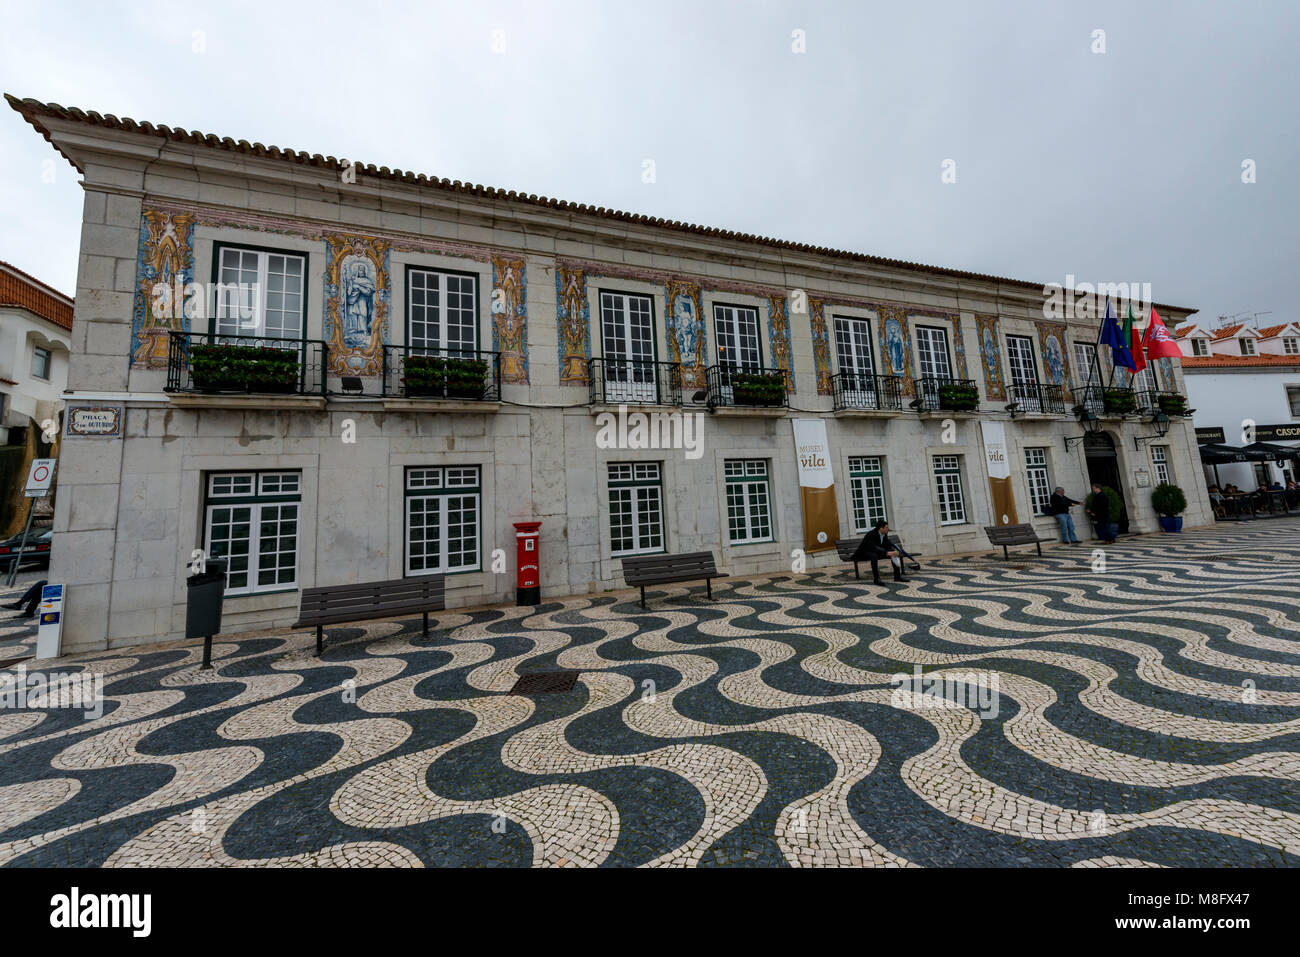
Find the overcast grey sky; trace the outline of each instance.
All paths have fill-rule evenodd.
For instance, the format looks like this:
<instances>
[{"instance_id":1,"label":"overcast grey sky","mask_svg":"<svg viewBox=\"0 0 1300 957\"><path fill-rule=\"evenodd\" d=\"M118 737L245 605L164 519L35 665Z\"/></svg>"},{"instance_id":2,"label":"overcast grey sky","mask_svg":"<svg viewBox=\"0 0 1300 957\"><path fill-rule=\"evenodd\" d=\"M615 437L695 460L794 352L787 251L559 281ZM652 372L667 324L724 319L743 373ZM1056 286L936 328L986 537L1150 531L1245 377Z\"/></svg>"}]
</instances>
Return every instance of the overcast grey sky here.
<instances>
[{"instance_id":1,"label":"overcast grey sky","mask_svg":"<svg viewBox=\"0 0 1300 957\"><path fill-rule=\"evenodd\" d=\"M1154 300L1200 308L1202 320L1242 311L1272 312L1265 322L1296 318L1287 294L1300 244L1299 2L1091 2L690 2L328 3L0 2L0 87L13 95L478 183L804 242L1034 281L1151 282ZM82 198L74 170L6 105L0 118L0 256L65 291L74 292ZM42 162L57 158L55 183L42 182ZM1256 163L1257 183L1242 183L1242 162ZM955 160L956 183L941 182L942 163ZM655 161L656 183L641 181L645 159ZM1093 53L1095 30L1105 30L1105 53ZM796 30L802 30L807 52L794 53Z\"/></svg>"}]
</instances>

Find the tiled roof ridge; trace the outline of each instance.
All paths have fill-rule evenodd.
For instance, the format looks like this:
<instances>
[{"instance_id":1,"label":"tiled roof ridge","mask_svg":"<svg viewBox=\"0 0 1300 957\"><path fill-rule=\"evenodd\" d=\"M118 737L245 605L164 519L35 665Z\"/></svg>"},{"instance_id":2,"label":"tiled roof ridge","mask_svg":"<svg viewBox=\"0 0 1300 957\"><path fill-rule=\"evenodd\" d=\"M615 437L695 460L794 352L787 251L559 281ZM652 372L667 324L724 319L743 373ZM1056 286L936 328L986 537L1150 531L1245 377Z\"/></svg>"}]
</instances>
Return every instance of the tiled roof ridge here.
<instances>
[{"instance_id":1,"label":"tiled roof ridge","mask_svg":"<svg viewBox=\"0 0 1300 957\"><path fill-rule=\"evenodd\" d=\"M74 297L68 295L13 264L0 258L0 267L19 274L25 279L45 291L66 301L70 305L75 302Z\"/></svg>"},{"instance_id":2,"label":"tiled roof ridge","mask_svg":"<svg viewBox=\"0 0 1300 957\"><path fill-rule=\"evenodd\" d=\"M22 308L66 330L72 330L74 310L73 300L20 269L0 259L0 305Z\"/></svg>"},{"instance_id":3,"label":"tiled roof ridge","mask_svg":"<svg viewBox=\"0 0 1300 957\"><path fill-rule=\"evenodd\" d=\"M1181 358L1182 367L1217 367L1228 368L1236 366L1289 366L1300 367L1300 355L1271 355L1237 356L1185 356Z\"/></svg>"},{"instance_id":4,"label":"tiled roof ridge","mask_svg":"<svg viewBox=\"0 0 1300 957\"><path fill-rule=\"evenodd\" d=\"M1003 283L1025 288L1043 289L1046 284L900 260L671 220L476 184L355 162L352 167L366 175L497 200L506 200L698 235L940 275L954 278ZM277 147L147 122L47 103L6 93L4 99L54 146L50 132L36 120L36 113L125 131L162 136L175 141L202 145L340 171L345 168L342 161L334 157ZM1157 308L1193 314L1195 309L1156 302ZM59 151L75 167L73 159Z\"/></svg>"}]
</instances>

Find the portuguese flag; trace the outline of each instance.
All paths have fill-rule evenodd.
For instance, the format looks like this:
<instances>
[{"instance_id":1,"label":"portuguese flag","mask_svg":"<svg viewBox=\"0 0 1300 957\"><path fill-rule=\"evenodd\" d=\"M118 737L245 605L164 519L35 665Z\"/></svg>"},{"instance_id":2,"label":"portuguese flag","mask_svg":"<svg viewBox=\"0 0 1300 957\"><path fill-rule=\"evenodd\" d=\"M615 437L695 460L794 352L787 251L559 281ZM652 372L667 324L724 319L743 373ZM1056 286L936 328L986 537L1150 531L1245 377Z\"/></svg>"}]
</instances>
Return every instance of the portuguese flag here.
<instances>
[{"instance_id":1,"label":"portuguese flag","mask_svg":"<svg viewBox=\"0 0 1300 957\"><path fill-rule=\"evenodd\" d=\"M1133 374L1135 375L1143 370L1147 364L1143 348L1142 336L1134 325L1134 317L1131 302L1128 307L1128 313L1123 326L1122 335L1125 342L1130 344L1130 349L1133 361Z\"/></svg>"}]
</instances>

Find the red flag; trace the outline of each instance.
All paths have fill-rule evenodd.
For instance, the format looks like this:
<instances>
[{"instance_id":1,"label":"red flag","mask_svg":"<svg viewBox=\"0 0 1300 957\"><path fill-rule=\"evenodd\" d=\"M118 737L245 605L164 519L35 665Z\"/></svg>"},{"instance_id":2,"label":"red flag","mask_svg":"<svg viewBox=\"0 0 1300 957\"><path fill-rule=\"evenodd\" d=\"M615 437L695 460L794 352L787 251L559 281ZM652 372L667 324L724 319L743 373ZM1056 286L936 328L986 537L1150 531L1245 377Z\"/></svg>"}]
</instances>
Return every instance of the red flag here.
<instances>
[{"instance_id":1,"label":"red flag","mask_svg":"<svg viewBox=\"0 0 1300 957\"><path fill-rule=\"evenodd\" d=\"M1133 312L1130 302L1128 310L1128 314L1125 324L1125 329L1129 334L1131 341L1130 350L1133 360L1133 375L1135 376L1143 370L1147 364L1146 358L1143 352L1143 343L1139 330L1134 322Z\"/></svg>"},{"instance_id":2,"label":"red flag","mask_svg":"<svg viewBox=\"0 0 1300 957\"><path fill-rule=\"evenodd\" d=\"M1143 341L1149 358L1153 359L1164 358L1182 358L1182 353L1153 306Z\"/></svg>"}]
</instances>

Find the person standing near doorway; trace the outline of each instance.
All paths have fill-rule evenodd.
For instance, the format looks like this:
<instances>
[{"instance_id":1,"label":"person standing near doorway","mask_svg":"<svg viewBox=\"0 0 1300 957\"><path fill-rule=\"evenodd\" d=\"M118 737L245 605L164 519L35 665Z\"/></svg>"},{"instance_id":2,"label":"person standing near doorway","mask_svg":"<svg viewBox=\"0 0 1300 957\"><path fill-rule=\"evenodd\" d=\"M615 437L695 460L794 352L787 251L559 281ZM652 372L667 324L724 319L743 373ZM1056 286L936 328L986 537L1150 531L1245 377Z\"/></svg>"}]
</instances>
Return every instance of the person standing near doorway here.
<instances>
[{"instance_id":1,"label":"person standing near doorway","mask_svg":"<svg viewBox=\"0 0 1300 957\"><path fill-rule=\"evenodd\" d=\"M1049 511L1055 518L1058 524L1061 536L1061 542L1069 544L1079 544L1072 517L1070 513L1070 508L1081 503L1066 496L1063 487L1057 486L1049 499Z\"/></svg>"},{"instance_id":2,"label":"person standing near doorway","mask_svg":"<svg viewBox=\"0 0 1300 957\"><path fill-rule=\"evenodd\" d=\"M1111 526L1112 522L1109 499L1100 485L1095 483L1092 486L1092 505L1088 512L1094 523L1097 537L1104 544L1112 544L1116 541L1111 536Z\"/></svg>"}]
</instances>

